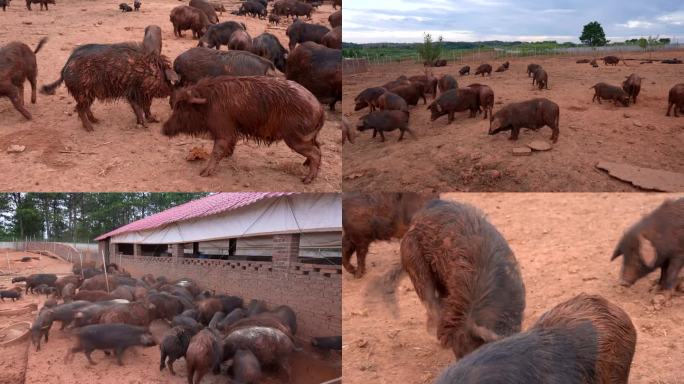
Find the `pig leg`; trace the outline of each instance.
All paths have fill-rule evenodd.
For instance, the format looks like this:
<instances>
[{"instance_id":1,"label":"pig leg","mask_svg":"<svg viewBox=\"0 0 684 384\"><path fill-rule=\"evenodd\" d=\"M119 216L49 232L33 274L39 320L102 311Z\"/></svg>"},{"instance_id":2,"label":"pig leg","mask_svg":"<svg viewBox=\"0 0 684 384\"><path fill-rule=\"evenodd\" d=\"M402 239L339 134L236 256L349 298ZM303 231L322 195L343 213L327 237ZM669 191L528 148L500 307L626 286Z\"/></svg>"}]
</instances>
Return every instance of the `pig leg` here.
<instances>
[{"instance_id":1,"label":"pig leg","mask_svg":"<svg viewBox=\"0 0 684 384\"><path fill-rule=\"evenodd\" d=\"M115 351L116 359L117 357L117 362L119 366L123 366L122 357L125 349L123 348L117 348Z\"/></svg>"},{"instance_id":2,"label":"pig leg","mask_svg":"<svg viewBox=\"0 0 684 384\"><path fill-rule=\"evenodd\" d=\"M511 134L509 138L509 140L518 140L518 137L520 129L519 127L512 127Z\"/></svg>"},{"instance_id":3,"label":"pig leg","mask_svg":"<svg viewBox=\"0 0 684 384\"><path fill-rule=\"evenodd\" d=\"M385 140L384 134L382 130L378 130L379 133L381 138L381 142L384 142Z\"/></svg>"},{"instance_id":4,"label":"pig leg","mask_svg":"<svg viewBox=\"0 0 684 384\"><path fill-rule=\"evenodd\" d=\"M454 118L454 113L455 112L451 111L448 114L448 124L451 124L453 122Z\"/></svg>"},{"instance_id":5,"label":"pig leg","mask_svg":"<svg viewBox=\"0 0 684 384\"><path fill-rule=\"evenodd\" d=\"M16 87L11 94L7 94L16 110L20 112L26 119L30 120L32 119L32 115L25 109L24 104L17 94L17 92Z\"/></svg>"},{"instance_id":6,"label":"pig leg","mask_svg":"<svg viewBox=\"0 0 684 384\"><path fill-rule=\"evenodd\" d=\"M219 163L222 158L231 156L234 150L236 143L236 138L218 138L214 140L214 144L211 156L207 166L205 168L199 175L203 177L207 177L215 173L215 171Z\"/></svg>"},{"instance_id":7,"label":"pig leg","mask_svg":"<svg viewBox=\"0 0 684 384\"><path fill-rule=\"evenodd\" d=\"M94 130L87 116L87 110L88 112L93 101L88 99L79 100L77 99L76 109L83 126L86 131L91 132Z\"/></svg>"},{"instance_id":8,"label":"pig leg","mask_svg":"<svg viewBox=\"0 0 684 384\"><path fill-rule=\"evenodd\" d=\"M673 258L669 260L668 265L661 270L661 289L666 290L672 290L676 288L678 283L678 277L679 273L684 265L684 259L680 258L679 259Z\"/></svg>"},{"instance_id":9,"label":"pig leg","mask_svg":"<svg viewBox=\"0 0 684 384\"><path fill-rule=\"evenodd\" d=\"M146 118L148 122L155 123L159 122L159 121L156 117L156 116L151 113L151 100L150 100L143 103L143 109L145 117Z\"/></svg>"},{"instance_id":10,"label":"pig leg","mask_svg":"<svg viewBox=\"0 0 684 384\"><path fill-rule=\"evenodd\" d=\"M99 119L95 118L91 109L89 107L86 111L86 115L89 121L93 123L99 123L100 121Z\"/></svg>"},{"instance_id":11,"label":"pig leg","mask_svg":"<svg viewBox=\"0 0 684 384\"><path fill-rule=\"evenodd\" d=\"M169 358L168 365L169 370L171 374L175 376L175 372L173 368L173 364L175 361L175 359L171 358Z\"/></svg>"},{"instance_id":12,"label":"pig leg","mask_svg":"<svg viewBox=\"0 0 684 384\"><path fill-rule=\"evenodd\" d=\"M409 276L414 286L416 293L423 304L426 308L428 318L427 322L428 330L431 334L440 318L441 306L436 295L436 285L429 263L424 256L420 245L413 235L409 233L403 239L401 244L400 253L402 266Z\"/></svg>"},{"instance_id":13,"label":"pig leg","mask_svg":"<svg viewBox=\"0 0 684 384\"><path fill-rule=\"evenodd\" d=\"M373 132L372 138L375 138L377 134L377 129L374 129Z\"/></svg>"},{"instance_id":14,"label":"pig leg","mask_svg":"<svg viewBox=\"0 0 684 384\"><path fill-rule=\"evenodd\" d=\"M84 352L87 358L87 359L91 365L97 365L97 363L96 363L92 360L91 355L93 351L92 349L86 349Z\"/></svg>"},{"instance_id":15,"label":"pig leg","mask_svg":"<svg viewBox=\"0 0 684 384\"><path fill-rule=\"evenodd\" d=\"M143 127L147 127L143 118L143 112L142 108L139 103L131 98L128 98L128 101L132 108L136 116L136 123L143 126Z\"/></svg>"},{"instance_id":16,"label":"pig leg","mask_svg":"<svg viewBox=\"0 0 684 384\"><path fill-rule=\"evenodd\" d=\"M343 266L349 273L354 274L356 273L356 267L351 264L351 258L355 251L356 251L354 243L345 235L343 235L342 244L342 262Z\"/></svg>"},{"instance_id":17,"label":"pig leg","mask_svg":"<svg viewBox=\"0 0 684 384\"><path fill-rule=\"evenodd\" d=\"M34 72L31 77L30 75L28 79L30 83L32 91L31 94L31 103L34 104L36 103L37 96L36 87L36 75Z\"/></svg>"},{"instance_id":18,"label":"pig leg","mask_svg":"<svg viewBox=\"0 0 684 384\"><path fill-rule=\"evenodd\" d=\"M309 184L314 180L318 174L321 161L321 152L319 143L316 141L315 137L310 141L303 141L296 139L289 139L287 136L284 140L289 147L296 152L306 157L309 168L309 174L302 179L302 183Z\"/></svg>"}]
</instances>

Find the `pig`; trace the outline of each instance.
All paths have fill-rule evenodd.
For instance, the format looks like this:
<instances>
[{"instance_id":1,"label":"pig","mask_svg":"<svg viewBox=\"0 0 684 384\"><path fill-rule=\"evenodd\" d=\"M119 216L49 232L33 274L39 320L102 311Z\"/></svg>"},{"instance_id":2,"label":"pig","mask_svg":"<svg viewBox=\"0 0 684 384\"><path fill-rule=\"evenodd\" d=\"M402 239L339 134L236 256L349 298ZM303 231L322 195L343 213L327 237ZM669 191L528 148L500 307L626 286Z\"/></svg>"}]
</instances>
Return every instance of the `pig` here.
<instances>
[{"instance_id":1,"label":"pig","mask_svg":"<svg viewBox=\"0 0 684 384\"><path fill-rule=\"evenodd\" d=\"M289 14L297 19L302 16L306 16L308 20L312 20L311 14L313 11L313 6L309 4L298 1L295 1L289 9Z\"/></svg>"},{"instance_id":2,"label":"pig","mask_svg":"<svg viewBox=\"0 0 684 384\"><path fill-rule=\"evenodd\" d=\"M342 142L343 146L348 140L350 144L354 144L355 136L353 128L350 121L346 118L347 117L342 116L341 121L342 138Z\"/></svg>"},{"instance_id":3,"label":"pig","mask_svg":"<svg viewBox=\"0 0 684 384\"><path fill-rule=\"evenodd\" d=\"M233 358L232 373L233 381L237 383L245 384L260 383L262 376L261 367L257 358L250 350L244 349L238 349L235 353Z\"/></svg>"},{"instance_id":4,"label":"pig","mask_svg":"<svg viewBox=\"0 0 684 384\"><path fill-rule=\"evenodd\" d=\"M226 21L218 24L210 25L207 29L203 36L199 39L198 44L199 47L207 46L209 48L214 48L218 51L222 45L229 45L232 35L238 31L245 31L245 27L243 23L239 23L234 21Z\"/></svg>"},{"instance_id":5,"label":"pig","mask_svg":"<svg viewBox=\"0 0 684 384\"><path fill-rule=\"evenodd\" d=\"M595 90L595 93L592 99L593 103L596 99L601 105L601 99L613 100L616 106L620 103L626 107L629 105L629 96L622 88L615 86L610 85L606 83L600 82L589 88Z\"/></svg>"},{"instance_id":6,"label":"pig","mask_svg":"<svg viewBox=\"0 0 684 384\"><path fill-rule=\"evenodd\" d=\"M32 115L24 106L24 84L27 79L31 86L31 103L36 104L36 88L37 68L36 55L47 41L47 37L43 37L39 42L33 52L26 44L19 42L11 42L0 48L0 96L5 96L9 98L15 109L19 112L28 120L32 120Z\"/></svg>"},{"instance_id":7,"label":"pig","mask_svg":"<svg viewBox=\"0 0 684 384\"><path fill-rule=\"evenodd\" d=\"M408 274L419 298L426 308L429 328L436 326L436 335L442 347L451 348L455 358L459 359L483 345L520 332L525 302L525 289L516 258L506 241L493 225L488 222L482 212L467 204L436 200L428 203L427 207L414 215L411 226L402 239L400 248L401 266L394 268L387 276L388 292L395 292L402 274L396 271L399 267ZM390 301L395 300L393 295L386 297Z\"/></svg>"},{"instance_id":8,"label":"pig","mask_svg":"<svg viewBox=\"0 0 684 384\"><path fill-rule=\"evenodd\" d=\"M210 3L216 12L219 12L222 16L222 13L227 11L223 4L218 2L210 2Z\"/></svg>"},{"instance_id":9,"label":"pig","mask_svg":"<svg viewBox=\"0 0 684 384\"><path fill-rule=\"evenodd\" d=\"M174 326L167 331L166 331L159 345L160 349L160 371L162 371L168 363L169 372L175 376L175 372L173 368L173 363L180 358L184 358L191 340L198 330L193 329L180 326Z\"/></svg>"},{"instance_id":10,"label":"pig","mask_svg":"<svg viewBox=\"0 0 684 384\"><path fill-rule=\"evenodd\" d=\"M211 298L200 301L197 306L199 314L199 320L203 325L208 325L215 313L220 312L223 308L220 300L215 298Z\"/></svg>"},{"instance_id":11,"label":"pig","mask_svg":"<svg viewBox=\"0 0 684 384\"><path fill-rule=\"evenodd\" d=\"M199 384L204 376L210 369L217 375L220 371L220 365L223 360L223 349L219 335L215 330L209 329L203 329L192 338L188 346L185 356L186 360L188 384Z\"/></svg>"},{"instance_id":12,"label":"pig","mask_svg":"<svg viewBox=\"0 0 684 384\"><path fill-rule=\"evenodd\" d=\"M148 326L151 320L149 312L150 308L154 309L154 305L141 302L132 302L132 303L116 305L109 308L102 313L99 318L99 324L105 324L120 323L125 324L143 326Z\"/></svg>"},{"instance_id":13,"label":"pig","mask_svg":"<svg viewBox=\"0 0 684 384\"><path fill-rule=\"evenodd\" d=\"M61 71L59 79L53 83L42 86L41 93L53 95L56 88L64 82L69 92L76 101L76 110L84 128L88 133L93 131L92 123L98 123L90 108L95 99L106 101L125 98L133 109L138 125L146 126L146 122L159 122L151 111L152 98L164 98L170 96L174 85L178 79L177 75L171 68L169 61L165 56L146 54L142 44L130 43L120 43L118 44L89 44L78 47L72 53ZM101 73L109 73L102 77Z\"/></svg>"},{"instance_id":14,"label":"pig","mask_svg":"<svg viewBox=\"0 0 684 384\"><path fill-rule=\"evenodd\" d=\"M414 214L426 205L428 201L438 197L438 195L413 193L409 192L399 193L367 193L354 192L343 194L342 199L343 214L342 219L343 230L342 245L342 265L348 273L353 274L355 278L361 278L366 272L366 258L370 244L377 240L389 240L395 238L401 238L409 228L409 224ZM356 252L357 266L352 265L351 259Z\"/></svg>"},{"instance_id":15,"label":"pig","mask_svg":"<svg viewBox=\"0 0 684 384\"><path fill-rule=\"evenodd\" d=\"M329 48L336 49L342 49L342 27L334 27L331 31L325 34L321 39L321 44Z\"/></svg>"},{"instance_id":16,"label":"pig","mask_svg":"<svg viewBox=\"0 0 684 384\"><path fill-rule=\"evenodd\" d=\"M134 9L135 11L139 11L141 6L141 0L134 0Z\"/></svg>"},{"instance_id":17,"label":"pig","mask_svg":"<svg viewBox=\"0 0 684 384\"><path fill-rule=\"evenodd\" d=\"M408 106L405 100L400 96L392 92L385 92L377 98L377 105L380 110L397 110L402 111L408 113Z\"/></svg>"},{"instance_id":18,"label":"pig","mask_svg":"<svg viewBox=\"0 0 684 384\"><path fill-rule=\"evenodd\" d=\"M503 67L507 70L509 69L510 63L507 61L503 63L502 66Z\"/></svg>"},{"instance_id":19,"label":"pig","mask_svg":"<svg viewBox=\"0 0 684 384\"><path fill-rule=\"evenodd\" d=\"M328 337L315 337L311 339L311 345L319 349L328 350L333 350L342 351L342 336L330 336Z\"/></svg>"},{"instance_id":20,"label":"pig","mask_svg":"<svg viewBox=\"0 0 684 384\"><path fill-rule=\"evenodd\" d=\"M296 349L290 337L277 329L266 327L255 326L237 329L233 331L224 338L223 343L223 359L233 358L239 349L248 350L255 355L260 364L264 366L276 366L279 370L286 378L285 382L289 381L290 372L289 359L290 354Z\"/></svg>"},{"instance_id":21,"label":"pig","mask_svg":"<svg viewBox=\"0 0 684 384\"><path fill-rule=\"evenodd\" d=\"M489 86L475 83L467 86L476 91L478 96L478 103L482 111L484 111L484 115L483 119L487 119L488 111L491 117L494 103L494 92Z\"/></svg>"},{"instance_id":22,"label":"pig","mask_svg":"<svg viewBox=\"0 0 684 384\"><path fill-rule=\"evenodd\" d=\"M529 78L532 75L533 78L535 72L543 66L536 64L534 64L532 63L527 66L527 73Z\"/></svg>"},{"instance_id":23,"label":"pig","mask_svg":"<svg viewBox=\"0 0 684 384\"><path fill-rule=\"evenodd\" d=\"M677 287L679 274L684 265L684 197L677 200L667 200L652 212L630 227L623 235L619 241L611 257L611 261L623 255L623 262L620 274L620 284L624 286L631 286L638 280L659 268L661 273L658 285L661 290L672 290Z\"/></svg>"},{"instance_id":24,"label":"pig","mask_svg":"<svg viewBox=\"0 0 684 384\"><path fill-rule=\"evenodd\" d=\"M182 5L172 8L170 15L170 20L173 25L174 35L183 38L182 31L187 30L192 30L193 37L200 39L202 38L211 23L205 13L198 9L190 6Z\"/></svg>"},{"instance_id":25,"label":"pig","mask_svg":"<svg viewBox=\"0 0 684 384\"><path fill-rule=\"evenodd\" d=\"M269 143L284 140L289 147L306 158L304 165L309 165L309 173L301 180L306 184L311 183L317 175L321 162L321 152L317 137L325 121L325 113L313 94L297 83L281 79L261 76L249 77L219 76L221 77L202 79L195 85L184 88L176 92L172 116L163 124L162 135L173 137L181 133L194 135L209 133L214 140L214 149L209 162L200 175L205 177L215 173L218 163L223 157L231 155L239 138L252 138L261 143ZM227 96L241 94L242 98L231 98Z\"/></svg>"},{"instance_id":26,"label":"pig","mask_svg":"<svg viewBox=\"0 0 684 384\"><path fill-rule=\"evenodd\" d=\"M448 124L454 121L454 113L467 110L471 111L469 117L475 117L477 112L479 111L479 92L470 88L462 88L460 89L452 89L442 94L426 108L431 111L431 116L430 120L433 121L442 116L448 114Z\"/></svg>"},{"instance_id":27,"label":"pig","mask_svg":"<svg viewBox=\"0 0 684 384\"><path fill-rule=\"evenodd\" d=\"M177 315L184 311L183 305L181 301L178 297L165 293L155 293L151 294L148 294L147 299L148 303L153 304L155 308L150 308L150 319L166 319L170 321Z\"/></svg>"},{"instance_id":28,"label":"pig","mask_svg":"<svg viewBox=\"0 0 684 384\"><path fill-rule=\"evenodd\" d=\"M340 10L331 14L328 18L328 20L331 26L331 28L340 27L342 26L342 11Z\"/></svg>"},{"instance_id":29,"label":"pig","mask_svg":"<svg viewBox=\"0 0 684 384\"><path fill-rule=\"evenodd\" d=\"M277 37L270 33L265 32L256 37L252 41L252 53L267 59L271 61L278 70L284 73L286 70L286 61L288 56L288 52L280 43Z\"/></svg>"},{"instance_id":30,"label":"pig","mask_svg":"<svg viewBox=\"0 0 684 384\"><path fill-rule=\"evenodd\" d=\"M119 5L119 9L123 12L131 12L134 10L128 4L124 3L120 3Z\"/></svg>"},{"instance_id":31,"label":"pig","mask_svg":"<svg viewBox=\"0 0 684 384\"><path fill-rule=\"evenodd\" d=\"M297 331L297 320L296 315L292 308L286 305L282 305L277 307L269 313L274 315L284 324L288 327L292 335L295 335Z\"/></svg>"},{"instance_id":32,"label":"pig","mask_svg":"<svg viewBox=\"0 0 684 384\"><path fill-rule=\"evenodd\" d=\"M242 308L236 308L223 318L217 325L217 329L224 332L230 328L233 324L247 316L247 312Z\"/></svg>"},{"instance_id":33,"label":"pig","mask_svg":"<svg viewBox=\"0 0 684 384\"><path fill-rule=\"evenodd\" d=\"M103 301L97 302L78 309L74 316L74 326L78 327L82 327L86 325L99 324L101 316L111 308L117 305L127 303L127 300L114 299L116 300Z\"/></svg>"},{"instance_id":34,"label":"pig","mask_svg":"<svg viewBox=\"0 0 684 384\"><path fill-rule=\"evenodd\" d=\"M636 104L636 98L640 92L641 82L642 78L634 73L629 76L623 81L622 86L623 90L627 93L629 98Z\"/></svg>"},{"instance_id":35,"label":"pig","mask_svg":"<svg viewBox=\"0 0 684 384\"><path fill-rule=\"evenodd\" d=\"M354 98L355 106L354 111L358 111L364 108L368 107L372 113L377 107L377 99L388 90L383 87L372 87L365 89Z\"/></svg>"},{"instance_id":36,"label":"pig","mask_svg":"<svg viewBox=\"0 0 684 384\"><path fill-rule=\"evenodd\" d=\"M220 311L215 313L214 314L210 321L208 325L209 328L216 329L218 330L218 325L222 319L226 316L223 312Z\"/></svg>"},{"instance_id":37,"label":"pig","mask_svg":"<svg viewBox=\"0 0 684 384\"><path fill-rule=\"evenodd\" d=\"M285 74L288 80L296 81L310 91L323 104L329 106L331 111L335 111L335 104L342 99L342 91L341 50L328 48L319 44L312 42L304 42L296 47L289 55Z\"/></svg>"},{"instance_id":38,"label":"pig","mask_svg":"<svg viewBox=\"0 0 684 384\"><path fill-rule=\"evenodd\" d=\"M270 24L272 24L276 26L279 24L280 20L280 16L277 15L273 13L268 16L269 25Z\"/></svg>"},{"instance_id":39,"label":"pig","mask_svg":"<svg viewBox=\"0 0 684 384\"><path fill-rule=\"evenodd\" d=\"M598 66L596 59L593 59L590 61L590 65L595 68L599 67Z\"/></svg>"},{"instance_id":40,"label":"pig","mask_svg":"<svg viewBox=\"0 0 684 384\"><path fill-rule=\"evenodd\" d=\"M268 310L267 304L262 300L252 299L248 305L246 309L246 315L249 317L257 315L261 313L267 312Z\"/></svg>"},{"instance_id":41,"label":"pig","mask_svg":"<svg viewBox=\"0 0 684 384\"><path fill-rule=\"evenodd\" d=\"M12 0L0 0L0 7L2 7L4 13L6 10L6 6L7 8L10 4L10 1Z\"/></svg>"},{"instance_id":42,"label":"pig","mask_svg":"<svg viewBox=\"0 0 684 384\"><path fill-rule=\"evenodd\" d=\"M282 317L269 311L266 311L238 320L227 327L222 328L225 334L229 334L238 329L254 327L256 326L261 327L267 327L279 330L289 338L294 341L290 326L282 319Z\"/></svg>"},{"instance_id":43,"label":"pig","mask_svg":"<svg viewBox=\"0 0 684 384\"><path fill-rule=\"evenodd\" d=\"M45 284L38 285L40 286L34 288L32 292L34 293L43 294L47 297L52 294L56 294L57 292L56 288L52 286L48 286Z\"/></svg>"},{"instance_id":44,"label":"pig","mask_svg":"<svg viewBox=\"0 0 684 384\"><path fill-rule=\"evenodd\" d=\"M292 52L297 44L300 44L306 42L312 42L322 44L322 38L330 31L327 27L315 24L311 24L305 23L299 20L297 20L287 28L286 33L289 39L289 50Z\"/></svg>"},{"instance_id":45,"label":"pig","mask_svg":"<svg viewBox=\"0 0 684 384\"><path fill-rule=\"evenodd\" d=\"M546 71L542 68L538 68L534 73L533 80L533 86L536 81L539 90L541 90L544 88L548 89L548 75Z\"/></svg>"},{"instance_id":46,"label":"pig","mask_svg":"<svg viewBox=\"0 0 684 384\"><path fill-rule=\"evenodd\" d=\"M189 316L183 314L174 316L170 326L174 327L179 326L197 331L198 331L204 327L195 319Z\"/></svg>"},{"instance_id":47,"label":"pig","mask_svg":"<svg viewBox=\"0 0 684 384\"><path fill-rule=\"evenodd\" d=\"M417 105L421 97L426 105L426 100L423 83L416 83L406 82L406 85L402 85L394 87L387 88L387 90L402 97L408 105Z\"/></svg>"},{"instance_id":48,"label":"pig","mask_svg":"<svg viewBox=\"0 0 684 384\"><path fill-rule=\"evenodd\" d=\"M468 65L464 66L459 70L459 74L460 76L469 75L470 71L470 66L466 66Z\"/></svg>"},{"instance_id":49,"label":"pig","mask_svg":"<svg viewBox=\"0 0 684 384\"><path fill-rule=\"evenodd\" d=\"M32 325L30 329L31 340L32 344L36 347L36 351L40 351L41 338L44 338L45 343L48 343L49 332L53 323L53 312L48 308L42 308Z\"/></svg>"},{"instance_id":50,"label":"pig","mask_svg":"<svg viewBox=\"0 0 684 384\"><path fill-rule=\"evenodd\" d=\"M577 63L580 64L578 63L586 64L591 62L591 60L589 59L579 59L575 62Z\"/></svg>"},{"instance_id":51,"label":"pig","mask_svg":"<svg viewBox=\"0 0 684 384\"><path fill-rule=\"evenodd\" d=\"M21 291L13 290L3 290L1 291L0 292L0 299L3 303L4 302L4 298L10 298L13 302L19 299L21 299Z\"/></svg>"},{"instance_id":52,"label":"pig","mask_svg":"<svg viewBox=\"0 0 684 384\"><path fill-rule=\"evenodd\" d=\"M244 15L248 15L253 17L257 17L260 19L265 19L267 15L267 11L265 6L260 3L252 1L246 1L241 4L238 13Z\"/></svg>"},{"instance_id":53,"label":"pig","mask_svg":"<svg viewBox=\"0 0 684 384\"><path fill-rule=\"evenodd\" d=\"M157 55L161 55L162 49L162 41L161 28L156 25L148 25L144 31L143 46L143 50L147 53L152 53Z\"/></svg>"},{"instance_id":54,"label":"pig","mask_svg":"<svg viewBox=\"0 0 684 384\"><path fill-rule=\"evenodd\" d=\"M447 61L444 59L437 59L433 61L432 64L433 67L443 67L447 65Z\"/></svg>"},{"instance_id":55,"label":"pig","mask_svg":"<svg viewBox=\"0 0 684 384\"><path fill-rule=\"evenodd\" d=\"M76 291L76 287L74 283L69 283L64 286L64 288L60 291L61 296L65 303L73 301L74 296Z\"/></svg>"},{"instance_id":56,"label":"pig","mask_svg":"<svg viewBox=\"0 0 684 384\"><path fill-rule=\"evenodd\" d=\"M413 136L415 136L408 126L409 115L408 112L396 110L379 110L370 113L360 119L357 128L358 131L373 130L373 137L374 139L379 132L382 142L386 141L383 132L388 132L397 129L401 131L398 141L402 141L405 132L409 132Z\"/></svg>"},{"instance_id":57,"label":"pig","mask_svg":"<svg viewBox=\"0 0 684 384\"><path fill-rule=\"evenodd\" d=\"M536 98L527 101L509 104L500 109L496 114L490 115L490 126L488 134L493 135L502 131L511 130L511 134L508 140L517 140L521 128L524 127L535 130L548 125L553 131L551 138L552 142L556 143L559 136L559 108L557 104L545 98Z\"/></svg>"},{"instance_id":58,"label":"pig","mask_svg":"<svg viewBox=\"0 0 684 384\"><path fill-rule=\"evenodd\" d=\"M80 289L73 297L74 300L84 300L92 302L109 301L117 298L103 290L88 290Z\"/></svg>"},{"instance_id":59,"label":"pig","mask_svg":"<svg viewBox=\"0 0 684 384\"><path fill-rule=\"evenodd\" d=\"M33 274L26 277L26 282L25 293L29 293L29 291L34 294L34 289L42 285L49 287L54 288L55 284L57 280L57 276L54 274Z\"/></svg>"},{"instance_id":60,"label":"pig","mask_svg":"<svg viewBox=\"0 0 684 384\"><path fill-rule=\"evenodd\" d=\"M674 105L674 116L678 118L678 110L684 111L684 83L679 83L681 84L677 84L670 89L668 96L668 107L667 111L666 116L670 116L670 111Z\"/></svg>"},{"instance_id":61,"label":"pig","mask_svg":"<svg viewBox=\"0 0 684 384\"><path fill-rule=\"evenodd\" d=\"M124 299L128 301L134 301L133 290L134 288L130 286L126 285L120 285L115 289L111 291L111 296L112 296L116 299Z\"/></svg>"},{"instance_id":62,"label":"pig","mask_svg":"<svg viewBox=\"0 0 684 384\"><path fill-rule=\"evenodd\" d=\"M133 346L142 346L147 347L155 345L153 337L145 327L132 326L127 324L97 324L84 327L76 331L77 341L76 345L70 349L65 358L65 363L69 361L73 360L73 354L77 352L83 352L91 365L97 364L91 359L91 353L95 350L114 350L117 359L117 363L121 366L123 365L122 356L126 349Z\"/></svg>"},{"instance_id":63,"label":"pig","mask_svg":"<svg viewBox=\"0 0 684 384\"><path fill-rule=\"evenodd\" d=\"M72 302L59 305L49 309L52 313L52 320L61 322L60 330L62 330L67 326L68 326L74 321L76 313L82 308L85 308L93 303L86 301L72 301Z\"/></svg>"},{"instance_id":64,"label":"pig","mask_svg":"<svg viewBox=\"0 0 684 384\"><path fill-rule=\"evenodd\" d=\"M31 4L40 4L40 10L42 11L44 6L45 10L48 10L48 4L56 4L55 0L26 0L26 6L28 10L31 10Z\"/></svg>"},{"instance_id":65,"label":"pig","mask_svg":"<svg viewBox=\"0 0 684 384\"><path fill-rule=\"evenodd\" d=\"M342 5L342 0L332 0L333 9L337 9L338 5L341 9Z\"/></svg>"},{"instance_id":66,"label":"pig","mask_svg":"<svg viewBox=\"0 0 684 384\"><path fill-rule=\"evenodd\" d=\"M69 275L65 276L59 277L55 283L55 286L59 292L62 292L64 288L67 284L73 284L75 288L79 288L83 282L83 280L80 276L74 275Z\"/></svg>"},{"instance_id":67,"label":"pig","mask_svg":"<svg viewBox=\"0 0 684 384\"><path fill-rule=\"evenodd\" d=\"M275 76L275 67L269 60L249 52L241 51L217 51L212 49L201 47L195 47L184 52L175 59L173 67L179 78L178 85L182 87L195 84L203 78L220 76L224 75L239 76ZM173 105L173 96L170 103Z\"/></svg>"},{"instance_id":68,"label":"pig","mask_svg":"<svg viewBox=\"0 0 684 384\"><path fill-rule=\"evenodd\" d=\"M228 49L233 50L251 51L252 47L252 39L248 33L244 30L240 29L235 31L232 35L228 43Z\"/></svg>"},{"instance_id":69,"label":"pig","mask_svg":"<svg viewBox=\"0 0 684 384\"><path fill-rule=\"evenodd\" d=\"M418 83L422 85L425 92L433 95L433 99L436 97L437 93L438 79L434 77L431 71L429 72L426 70L424 75L420 75L414 76L409 77L408 80L413 83Z\"/></svg>"},{"instance_id":70,"label":"pig","mask_svg":"<svg viewBox=\"0 0 684 384\"><path fill-rule=\"evenodd\" d=\"M580 294L558 305L542 315L538 321L527 331L484 345L447 368L437 380L435 384L517 383L541 384L546 383L575 383L622 384L628 383L630 367L635 350L636 340L636 330L628 315L616 305L597 295Z\"/></svg>"},{"instance_id":71,"label":"pig","mask_svg":"<svg viewBox=\"0 0 684 384\"><path fill-rule=\"evenodd\" d=\"M200 10L206 15L208 20L211 24L215 24L219 22L218 16L217 16L213 6L209 2L205 0L190 0L189 6Z\"/></svg>"},{"instance_id":72,"label":"pig","mask_svg":"<svg viewBox=\"0 0 684 384\"><path fill-rule=\"evenodd\" d=\"M486 73L487 75L491 76L492 68L493 67L489 64L481 64L476 70L475 75L481 74L483 78L484 77Z\"/></svg>"},{"instance_id":73,"label":"pig","mask_svg":"<svg viewBox=\"0 0 684 384\"><path fill-rule=\"evenodd\" d=\"M456 80L456 79L449 75L444 75L439 78L438 83L439 92L442 93L446 92L447 90L454 89L458 89L458 84Z\"/></svg>"},{"instance_id":74,"label":"pig","mask_svg":"<svg viewBox=\"0 0 684 384\"><path fill-rule=\"evenodd\" d=\"M500 65L495 71L496 72L503 72L507 70L507 69L504 65Z\"/></svg>"},{"instance_id":75,"label":"pig","mask_svg":"<svg viewBox=\"0 0 684 384\"><path fill-rule=\"evenodd\" d=\"M604 64L605 65L611 65L615 66L619 63L620 59L618 57L614 56L606 56L603 58Z\"/></svg>"}]
</instances>

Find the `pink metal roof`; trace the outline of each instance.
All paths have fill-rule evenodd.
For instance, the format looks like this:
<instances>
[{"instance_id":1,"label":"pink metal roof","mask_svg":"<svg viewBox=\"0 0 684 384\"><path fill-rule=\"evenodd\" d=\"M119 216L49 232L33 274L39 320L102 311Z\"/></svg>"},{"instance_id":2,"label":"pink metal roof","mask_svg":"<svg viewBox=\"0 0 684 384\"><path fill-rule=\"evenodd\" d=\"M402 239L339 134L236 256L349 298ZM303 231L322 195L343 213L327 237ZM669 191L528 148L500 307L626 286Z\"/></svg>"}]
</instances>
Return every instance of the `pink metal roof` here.
<instances>
[{"instance_id":1,"label":"pink metal roof","mask_svg":"<svg viewBox=\"0 0 684 384\"><path fill-rule=\"evenodd\" d=\"M148 230L165 226L176 222L199 218L222 213L253 204L264 199L294 194L293 193L281 192L255 192L243 193L238 192L234 193L218 193L196 200L191 201L133 222L99 236L95 240L102 240L117 235L130 232Z\"/></svg>"}]
</instances>

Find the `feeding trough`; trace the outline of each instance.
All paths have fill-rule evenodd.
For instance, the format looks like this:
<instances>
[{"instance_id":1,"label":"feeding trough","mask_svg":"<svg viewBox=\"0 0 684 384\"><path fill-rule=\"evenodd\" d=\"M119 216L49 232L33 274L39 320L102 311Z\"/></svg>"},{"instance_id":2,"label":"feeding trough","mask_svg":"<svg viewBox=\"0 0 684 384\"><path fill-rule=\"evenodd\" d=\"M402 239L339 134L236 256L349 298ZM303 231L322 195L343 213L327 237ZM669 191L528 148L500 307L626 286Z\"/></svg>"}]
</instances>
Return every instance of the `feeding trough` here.
<instances>
[{"instance_id":1,"label":"feeding trough","mask_svg":"<svg viewBox=\"0 0 684 384\"><path fill-rule=\"evenodd\" d=\"M12 316L24 314L32 312L37 310L38 307L36 303L32 303L22 306L23 307L4 309L0 310L0 316Z\"/></svg>"},{"instance_id":2,"label":"feeding trough","mask_svg":"<svg viewBox=\"0 0 684 384\"><path fill-rule=\"evenodd\" d=\"M7 327L0 329L0 347L5 347L13 345L23 341L27 339L31 325L31 323L25 321L12 324Z\"/></svg>"}]
</instances>

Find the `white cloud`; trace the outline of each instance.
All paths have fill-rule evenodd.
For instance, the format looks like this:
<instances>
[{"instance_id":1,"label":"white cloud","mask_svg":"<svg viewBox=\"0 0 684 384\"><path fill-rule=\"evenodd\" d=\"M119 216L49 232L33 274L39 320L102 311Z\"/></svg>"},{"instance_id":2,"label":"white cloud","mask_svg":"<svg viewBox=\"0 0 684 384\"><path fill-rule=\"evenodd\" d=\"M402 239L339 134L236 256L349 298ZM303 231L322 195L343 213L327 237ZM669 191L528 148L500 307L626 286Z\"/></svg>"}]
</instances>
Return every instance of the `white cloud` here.
<instances>
[{"instance_id":1,"label":"white cloud","mask_svg":"<svg viewBox=\"0 0 684 384\"><path fill-rule=\"evenodd\" d=\"M628 23L620 24L621 23L615 25L631 29L642 28L649 28L653 27L654 24L650 22L646 21L636 20L630 20L626 22Z\"/></svg>"},{"instance_id":2,"label":"white cloud","mask_svg":"<svg viewBox=\"0 0 684 384\"><path fill-rule=\"evenodd\" d=\"M676 11L666 14L662 15L658 17L657 18L658 21L669 24L680 25L684 25L684 11Z\"/></svg>"}]
</instances>

